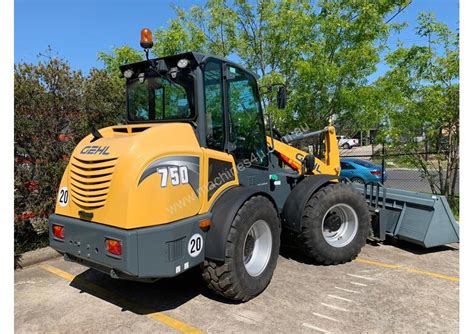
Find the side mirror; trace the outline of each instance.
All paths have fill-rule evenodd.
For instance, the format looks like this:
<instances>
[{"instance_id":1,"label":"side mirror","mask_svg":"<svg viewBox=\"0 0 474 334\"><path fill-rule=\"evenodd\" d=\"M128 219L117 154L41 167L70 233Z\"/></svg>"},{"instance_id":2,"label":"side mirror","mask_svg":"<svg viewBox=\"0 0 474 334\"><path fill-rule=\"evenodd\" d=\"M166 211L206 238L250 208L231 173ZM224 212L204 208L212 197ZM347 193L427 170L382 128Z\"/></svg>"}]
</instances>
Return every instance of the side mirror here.
<instances>
[{"instance_id":1,"label":"side mirror","mask_svg":"<svg viewBox=\"0 0 474 334\"><path fill-rule=\"evenodd\" d=\"M280 86L277 93L277 108L279 109L283 109L286 107L287 97L287 93L286 86Z\"/></svg>"}]
</instances>

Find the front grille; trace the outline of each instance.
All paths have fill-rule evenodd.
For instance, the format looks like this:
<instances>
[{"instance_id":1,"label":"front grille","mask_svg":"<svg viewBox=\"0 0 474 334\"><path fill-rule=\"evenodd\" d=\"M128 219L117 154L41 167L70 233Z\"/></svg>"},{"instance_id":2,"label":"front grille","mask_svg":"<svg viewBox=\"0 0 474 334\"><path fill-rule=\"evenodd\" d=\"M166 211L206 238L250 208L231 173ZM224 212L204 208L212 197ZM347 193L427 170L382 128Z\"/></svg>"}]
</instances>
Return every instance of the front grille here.
<instances>
[{"instance_id":1,"label":"front grille","mask_svg":"<svg viewBox=\"0 0 474 334\"><path fill-rule=\"evenodd\" d=\"M96 209L104 206L108 193L111 182L114 169L117 158L90 161L88 160L84 160L73 157L70 168L71 173L70 174L71 198L74 203L83 209L90 210Z\"/></svg>"}]
</instances>

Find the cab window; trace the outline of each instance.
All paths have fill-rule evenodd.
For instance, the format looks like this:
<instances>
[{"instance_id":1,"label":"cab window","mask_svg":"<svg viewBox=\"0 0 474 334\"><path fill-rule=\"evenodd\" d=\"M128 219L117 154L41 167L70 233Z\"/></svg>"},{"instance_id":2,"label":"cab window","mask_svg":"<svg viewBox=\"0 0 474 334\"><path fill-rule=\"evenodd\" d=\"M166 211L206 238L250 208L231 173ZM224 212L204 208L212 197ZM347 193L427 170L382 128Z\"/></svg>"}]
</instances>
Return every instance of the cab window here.
<instances>
[{"instance_id":1,"label":"cab window","mask_svg":"<svg viewBox=\"0 0 474 334\"><path fill-rule=\"evenodd\" d=\"M131 121L156 121L189 119L194 117L194 110L192 104L192 98L193 84L191 80L182 80L170 81L168 78L156 76L145 76L128 80L127 85L127 97L128 119Z\"/></svg>"},{"instance_id":2,"label":"cab window","mask_svg":"<svg viewBox=\"0 0 474 334\"><path fill-rule=\"evenodd\" d=\"M222 63L211 61L206 64L204 71L204 84L205 104L206 126L206 139L207 147L222 151L224 147L224 132L223 105L222 82Z\"/></svg>"},{"instance_id":3,"label":"cab window","mask_svg":"<svg viewBox=\"0 0 474 334\"><path fill-rule=\"evenodd\" d=\"M257 92L257 84L254 78L246 72L231 66L227 66L227 77L229 120L229 149L235 157L237 161L249 160L253 165L262 166L267 166L268 162L267 153L267 147L263 117L260 107Z\"/></svg>"}]
</instances>

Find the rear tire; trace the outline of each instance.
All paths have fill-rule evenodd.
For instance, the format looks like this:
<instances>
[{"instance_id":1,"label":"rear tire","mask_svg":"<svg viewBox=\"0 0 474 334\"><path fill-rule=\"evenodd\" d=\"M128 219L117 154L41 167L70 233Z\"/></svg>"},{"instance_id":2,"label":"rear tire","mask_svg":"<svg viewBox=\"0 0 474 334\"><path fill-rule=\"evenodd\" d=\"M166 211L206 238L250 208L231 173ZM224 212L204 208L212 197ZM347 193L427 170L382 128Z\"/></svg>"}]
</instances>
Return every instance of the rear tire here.
<instances>
[{"instance_id":1,"label":"rear tire","mask_svg":"<svg viewBox=\"0 0 474 334\"><path fill-rule=\"evenodd\" d=\"M279 253L281 226L275 207L265 196L256 196L247 200L237 213L233 221L228 235L225 252L225 260L221 262L205 259L202 269L202 275L209 288L223 297L239 301L246 301L260 294L268 285L275 269Z\"/></svg>"},{"instance_id":2,"label":"rear tire","mask_svg":"<svg viewBox=\"0 0 474 334\"><path fill-rule=\"evenodd\" d=\"M348 143L344 143L346 144L343 144L343 148L346 149L350 149L351 147Z\"/></svg>"},{"instance_id":3,"label":"rear tire","mask_svg":"<svg viewBox=\"0 0 474 334\"><path fill-rule=\"evenodd\" d=\"M327 265L344 263L352 260L358 255L365 244L370 231L368 206L360 193L349 185L345 184L333 184L319 190L309 199L304 210L302 220L302 232L299 236L300 242L307 256L318 263Z\"/></svg>"}]
</instances>

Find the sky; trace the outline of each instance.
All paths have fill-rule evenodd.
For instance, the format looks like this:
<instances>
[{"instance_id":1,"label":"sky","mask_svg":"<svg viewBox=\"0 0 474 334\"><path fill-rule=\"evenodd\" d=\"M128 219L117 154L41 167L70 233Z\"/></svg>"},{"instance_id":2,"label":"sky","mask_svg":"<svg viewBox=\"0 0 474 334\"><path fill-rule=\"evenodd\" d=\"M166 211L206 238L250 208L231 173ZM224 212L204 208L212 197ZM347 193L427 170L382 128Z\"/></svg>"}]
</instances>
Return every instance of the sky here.
<instances>
[{"instance_id":1,"label":"sky","mask_svg":"<svg viewBox=\"0 0 474 334\"><path fill-rule=\"evenodd\" d=\"M187 9L193 5L203 5L204 0L49 0L15 0L15 57L15 63L23 61L36 63L38 54L45 51L50 45L54 55L58 55L68 60L72 68L82 70L87 73L91 67L102 67L101 63L97 58L97 54L102 51L108 52L114 47L126 45L139 49L139 35L142 28L147 27L153 30L160 27L167 28L168 20L175 17L173 4ZM414 0L412 4L392 22L408 22L410 26L395 38L390 39L393 46L397 38L403 40L407 45L417 42L414 30L417 15L421 12L433 12L438 20L446 24L453 30L457 30L459 21L459 0ZM384 72L387 68L380 63L377 74Z\"/></svg>"}]
</instances>

